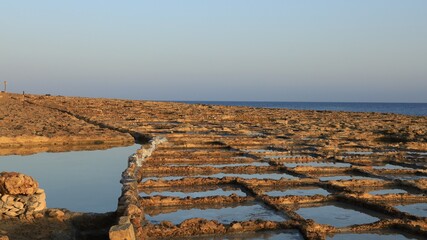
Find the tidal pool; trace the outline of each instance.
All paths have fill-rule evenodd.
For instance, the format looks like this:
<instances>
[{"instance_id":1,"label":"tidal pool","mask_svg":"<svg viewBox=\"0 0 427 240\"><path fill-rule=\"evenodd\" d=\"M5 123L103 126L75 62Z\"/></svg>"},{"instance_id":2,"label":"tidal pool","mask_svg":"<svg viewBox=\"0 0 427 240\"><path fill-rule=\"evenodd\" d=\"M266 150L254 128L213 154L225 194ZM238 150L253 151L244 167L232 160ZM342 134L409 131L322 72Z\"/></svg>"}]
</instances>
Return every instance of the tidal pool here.
<instances>
[{"instance_id":1,"label":"tidal pool","mask_svg":"<svg viewBox=\"0 0 427 240\"><path fill-rule=\"evenodd\" d=\"M146 209L146 220L154 224L158 224L164 221L169 221L176 225L187 219L194 218L202 218L210 220L216 220L221 223L225 224L229 224L234 221L246 221L260 219L274 221L283 221L288 220L288 217L281 213L269 208L265 205L254 202L250 202L242 205L226 206L221 206L218 208L212 208L212 206L205 206L208 208L176 209L172 211L166 207L163 208L157 207L155 213L150 214L150 209Z\"/></svg>"},{"instance_id":2,"label":"tidal pool","mask_svg":"<svg viewBox=\"0 0 427 240\"><path fill-rule=\"evenodd\" d=\"M324 206L314 207L304 207L297 210L296 212L300 215L306 219L312 219L321 224L326 224L331 225L337 227L344 227L356 224L365 224L375 222L379 220L379 218L370 214L367 214L366 211L357 207L341 203L332 203Z\"/></svg>"},{"instance_id":3,"label":"tidal pool","mask_svg":"<svg viewBox=\"0 0 427 240\"><path fill-rule=\"evenodd\" d=\"M26 174L32 176L39 182L40 188L45 190L47 198L47 207L52 208L66 208L72 211L85 212L102 212L115 211L117 207L117 200L121 193L121 186L120 182L121 174L127 167L127 160L130 155L136 152L140 145L132 145L134 146L112 148L106 150L84 151L78 151L54 153L41 153L25 156L0 156L0 171L14 171Z\"/></svg>"}]
</instances>

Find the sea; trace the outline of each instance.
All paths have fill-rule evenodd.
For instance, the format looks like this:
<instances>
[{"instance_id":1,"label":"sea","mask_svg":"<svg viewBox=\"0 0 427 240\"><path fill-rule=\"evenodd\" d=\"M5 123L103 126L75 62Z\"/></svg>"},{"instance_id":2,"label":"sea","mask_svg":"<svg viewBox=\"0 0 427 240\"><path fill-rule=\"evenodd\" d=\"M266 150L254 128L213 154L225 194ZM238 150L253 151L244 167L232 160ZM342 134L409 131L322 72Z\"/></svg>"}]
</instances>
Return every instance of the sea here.
<instances>
[{"instance_id":1,"label":"sea","mask_svg":"<svg viewBox=\"0 0 427 240\"><path fill-rule=\"evenodd\" d=\"M185 103L196 104L222 105L224 106L244 106L266 108L280 108L302 110L336 111L359 112L367 112L390 113L418 116L427 116L427 103L386 103L364 102L359 103L357 102L272 102L250 101L181 101Z\"/></svg>"}]
</instances>

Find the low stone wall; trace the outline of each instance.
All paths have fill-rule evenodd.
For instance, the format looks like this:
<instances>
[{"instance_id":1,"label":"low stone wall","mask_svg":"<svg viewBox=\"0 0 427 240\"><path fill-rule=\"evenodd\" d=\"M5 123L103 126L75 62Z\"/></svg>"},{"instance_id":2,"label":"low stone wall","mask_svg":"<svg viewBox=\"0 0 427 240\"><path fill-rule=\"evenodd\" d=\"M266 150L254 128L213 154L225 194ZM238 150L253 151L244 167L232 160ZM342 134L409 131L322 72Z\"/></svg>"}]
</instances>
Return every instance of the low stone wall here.
<instances>
[{"instance_id":1,"label":"low stone wall","mask_svg":"<svg viewBox=\"0 0 427 240\"><path fill-rule=\"evenodd\" d=\"M122 193L119 199L117 213L119 217L117 224L111 227L109 233L110 240L119 240L128 239L126 240L143 239L140 235L142 232L142 222L144 219L144 213L139 201L138 182L141 178L139 170L146 158L150 156L158 144L166 141L166 138L157 137L150 140L148 144L142 145L141 149L137 150L137 152L128 158L128 167L122 174L122 178L120 182L122 183Z\"/></svg>"},{"instance_id":2,"label":"low stone wall","mask_svg":"<svg viewBox=\"0 0 427 240\"><path fill-rule=\"evenodd\" d=\"M43 189L38 188L38 183L31 177L20 173L12 172L2 172L0 175L0 219L18 217L31 218L37 212L44 210L46 207L46 196Z\"/></svg>"}]
</instances>

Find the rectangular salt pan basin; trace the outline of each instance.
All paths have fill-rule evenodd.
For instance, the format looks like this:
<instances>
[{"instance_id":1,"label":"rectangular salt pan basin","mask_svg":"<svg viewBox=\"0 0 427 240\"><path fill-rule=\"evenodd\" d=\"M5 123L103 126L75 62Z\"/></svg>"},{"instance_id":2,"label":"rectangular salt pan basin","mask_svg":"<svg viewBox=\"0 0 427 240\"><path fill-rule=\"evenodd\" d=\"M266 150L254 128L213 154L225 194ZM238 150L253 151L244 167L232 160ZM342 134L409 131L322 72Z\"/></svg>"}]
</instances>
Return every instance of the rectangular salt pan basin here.
<instances>
[{"instance_id":1,"label":"rectangular salt pan basin","mask_svg":"<svg viewBox=\"0 0 427 240\"><path fill-rule=\"evenodd\" d=\"M286 159L303 158L312 158L312 156L308 155L290 155L284 154L286 155L275 155L265 156L266 158L275 159Z\"/></svg>"},{"instance_id":2,"label":"rectangular salt pan basin","mask_svg":"<svg viewBox=\"0 0 427 240\"><path fill-rule=\"evenodd\" d=\"M177 238L177 240L189 239L192 240L220 240L218 239L225 240L243 240L241 239L250 240L284 240L282 239L291 240L303 240L304 238L301 233L297 230L284 230L282 231L263 231L243 233L239 233L223 235L209 236L201 236L181 238Z\"/></svg>"},{"instance_id":3,"label":"rectangular salt pan basin","mask_svg":"<svg viewBox=\"0 0 427 240\"><path fill-rule=\"evenodd\" d=\"M392 233L383 232L379 233L347 233L337 234L331 237L327 237L327 239L334 240L361 240L359 239L368 240L408 240L413 239L411 240L424 239L422 238L417 236L397 233Z\"/></svg>"},{"instance_id":4,"label":"rectangular salt pan basin","mask_svg":"<svg viewBox=\"0 0 427 240\"><path fill-rule=\"evenodd\" d=\"M416 155L427 156L427 152L408 152L408 154Z\"/></svg>"},{"instance_id":5,"label":"rectangular salt pan basin","mask_svg":"<svg viewBox=\"0 0 427 240\"><path fill-rule=\"evenodd\" d=\"M149 177L142 179L141 183L142 182L145 182L149 180L169 180L167 181L174 180L179 180L184 178L186 176L169 176L167 177Z\"/></svg>"},{"instance_id":6,"label":"rectangular salt pan basin","mask_svg":"<svg viewBox=\"0 0 427 240\"><path fill-rule=\"evenodd\" d=\"M281 178L290 179L295 179L297 178L293 176L285 173L269 173L245 174L223 173L217 173L219 174L207 175L185 176L178 176L156 177L149 177L145 178L140 182L144 182L148 180L177 180L185 178L197 178L195 177L204 178L214 178L233 177L237 177L247 179L265 179L280 180Z\"/></svg>"},{"instance_id":7,"label":"rectangular salt pan basin","mask_svg":"<svg viewBox=\"0 0 427 240\"><path fill-rule=\"evenodd\" d=\"M380 179L369 177L362 176L346 175L337 175L335 176L327 176L319 177L320 181L327 181L344 180L362 179L376 180L380 180Z\"/></svg>"},{"instance_id":8,"label":"rectangular salt pan basin","mask_svg":"<svg viewBox=\"0 0 427 240\"><path fill-rule=\"evenodd\" d=\"M346 154L353 155L370 155L374 153L371 151L348 151L350 152L346 152Z\"/></svg>"},{"instance_id":9,"label":"rectangular salt pan basin","mask_svg":"<svg viewBox=\"0 0 427 240\"><path fill-rule=\"evenodd\" d=\"M185 166L202 167L213 167L218 168L227 167L231 167L258 166L270 166L268 162L249 162L245 163L234 163L216 164L192 164L188 163L182 164L168 164L164 166L171 167L181 167Z\"/></svg>"},{"instance_id":10,"label":"rectangular salt pan basin","mask_svg":"<svg viewBox=\"0 0 427 240\"><path fill-rule=\"evenodd\" d=\"M399 205L395 206L399 211L406 212L413 215L420 217L427 217L427 203L415 203L417 204Z\"/></svg>"},{"instance_id":11,"label":"rectangular salt pan basin","mask_svg":"<svg viewBox=\"0 0 427 240\"><path fill-rule=\"evenodd\" d=\"M387 164L383 166L373 166L373 169L380 169L378 170L385 169L412 169L410 168L401 166L392 164Z\"/></svg>"},{"instance_id":12,"label":"rectangular salt pan basin","mask_svg":"<svg viewBox=\"0 0 427 240\"><path fill-rule=\"evenodd\" d=\"M216 220L221 223L225 224L229 224L234 221L246 221L260 219L264 220L277 221L284 221L289 219L281 213L268 208L265 206L258 204L253 203L251 204L235 206L223 207L216 209L217 208L198 209L198 208L178 210L174 212L162 213L152 216L148 214L149 210L147 210L146 219L150 222L154 224L158 224L164 221L169 221L174 224L178 224L182 222L187 219L194 218L202 218L210 220ZM162 210L157 208L156 210Z\"/></svg>"},{"instance_id":13,"label":"rectangular salt pan basin","mask_svg":"<svg viewBox=\"0 0 427 240\"><path fill-rule=\"evenodd\" d=\"M226 167L232 167L249 166L270 166L269 163L265 162L253 162L249 163L243 163L225 164L210 164L196 165L199 167L213 167L217 168Z\"/></svg>"},{"instance_id":14,"label":"rectangular salt pan basin","mask_svg":"<svg viewBox=\"0 0 427 240\"><path fill-rule=\"evenodd\" d=\"M289 189L277 190L270 191L265 193L266 195L274 197L283 196L295 195L296 196L312 196L317 194L325 196L330 194L328 191L322 188L310 186L305 186L307 187L301 187Z\"/></svg>"},{"instance_id":15,"label":"rectangular salt pan basin","mask_svg":"<svg viewBox=\"0 0 427 240\"><path fill-rule=\"evenodd\" d=\"M352 225L357 224L365 224L375 222L379 220L379 218L366 214L363 210L356 207L345 204L339 203L333 203L335 204L324 205L326 206L301 208L295 212L307 219L312 219L321 224L326 224L331 225L337 227L343 227Z\"/></svg>"},{"instance_id":16,"label":"rectangular salt pan basin","mask_svg":"<svg viewBox=\"0 0 427 240\"><path fill-rule=\"evenodd\" d=\"M142 197L154 196L158 195L162 196L177 197L181 198L190 197L194 198L199 197L220 196L228 196L232 194L235 194L243 197L247 195L241 190L237 188L229 189L226 190L221 188L216 188L218 189L206 189L206 191L185 192L179 191L163 191L157 192L155 191L148 193L141 192L140 195ZM169 189L172 190L174 189Z\"/></svg>"},{"instance_id":17,"label":"rectangular salt pan basin","mask_svg":"<svg viewBox=\"0 0 427 240\"><path fill-rule=\"evenodd\" d=\"M277 152L276 150L264 149L249 149L244 151L247 151L245 152L254 153L270 153Z\"/></svg>"},{"instance_id":18,"label":"rectangular salt pan basin","mask_svg":"<svg viewBox=\"0 0 427 240\"><path fill-rule=\"evenodd\" d=\"M351 164L347 163L343 163L337 162L338 163L332 162L305 162L303 163L285 163L284 165L287 167L293 168L299 166L320 167L351 167Z\"/></svg>"},{"instance_id":19,"label":"rectangular salt pan basin","mask_svg":"<svg viewBox=\"0 0 427 240\"><path fill-rule=\"evenodd\" d=\"M383 175L386 177L391 179L408 180L415 180L427 178L427 176L413 175L392 175L388 174L390 175Z\"/></svg>"},{"instance_id":20,"label":"rectangular salt pan basin","mask_svg":"<svg viewBox=\"0 0 427 240\"><path fill-rule=\"evenodd\" d=\"M378 195L393 194L397 194L406 193L408 192L402 189L380 189L382 190L378 190L370 191L369 194L374 195Z\"/></svg>"},{"instance_id":21,"label":"rectangular salt pan basin","mask_svg":"<svg viewBox=\"0 0 427 240\"><path fill-rule=\"evenodd\" d=\"M220 174L216 174L206 177L214 177L218 178L227 177L238 177L246 179L269 179L278 180L282 178L291 179L295 179L297 178L293 176L288 174L282 173L273 173L247 174L243 174L223 173L218 173Z\"/></svg>"}]
</instances>

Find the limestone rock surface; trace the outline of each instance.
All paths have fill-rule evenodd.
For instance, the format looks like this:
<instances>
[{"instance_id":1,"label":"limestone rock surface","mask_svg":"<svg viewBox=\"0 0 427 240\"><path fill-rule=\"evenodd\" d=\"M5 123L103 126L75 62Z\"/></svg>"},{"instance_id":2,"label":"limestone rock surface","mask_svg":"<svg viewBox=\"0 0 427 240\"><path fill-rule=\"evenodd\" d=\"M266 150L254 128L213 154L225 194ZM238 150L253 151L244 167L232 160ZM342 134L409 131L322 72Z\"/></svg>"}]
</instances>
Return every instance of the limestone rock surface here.
<instances>
[{"instance_id":1,"label":"limestone rock surface","mask_svg":"<svg viewBox=\"0 0 427 240\"><path fill-rule=\"evenodd\" d=\"M1 173L0 174L0 193L2 194L21 195L32 195L36 192L38 188L38 184L32 177L25 175L21 173L13 172L3 172Z\"/></svg>"}]
</instances>

